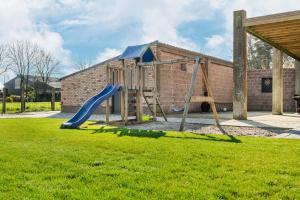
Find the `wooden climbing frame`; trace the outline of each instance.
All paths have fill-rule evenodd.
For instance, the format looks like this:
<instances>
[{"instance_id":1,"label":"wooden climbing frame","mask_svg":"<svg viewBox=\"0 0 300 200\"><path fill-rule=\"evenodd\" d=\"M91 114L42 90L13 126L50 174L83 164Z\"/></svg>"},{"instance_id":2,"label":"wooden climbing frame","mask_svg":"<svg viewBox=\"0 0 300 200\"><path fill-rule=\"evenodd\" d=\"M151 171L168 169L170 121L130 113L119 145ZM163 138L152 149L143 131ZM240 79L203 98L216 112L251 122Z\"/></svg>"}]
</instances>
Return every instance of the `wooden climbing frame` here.
<instances>
[{"instance_id":1,"label":"wooden climbing frame","mask_svg":"<svg viewBox=\"0 0 300 200\"><path fill-rule=\"evenodd\" d=\"M206 71L207 71L205 64L199 57L194 58L185 58L166 61L138 62L137 59L132 62L126 62L126 60L121 60L122 65L118 67L108 63L106 70L107 83L114 84L119 84L121 87L121 115L123 124L129 124L129 116L135 116L134 122L143 122L142 118L144 113L143 106L146 104L153 116L153 120L157 120L157 115L159 112L167 122L166 114L164 112L159 99L159 94L157 88L157 67L164 64L187 63L194 61L195 65L193 70L192 77L185 99L185 103L183 116L180 128L181 132L183 130L185 121L188 114L188 110L191 103L202 102L208 102L210 105L213 112L213 116L217 124L219 124L218 115L212 93L208 80ZM196 79L199 68L201 68L204 86L205 86L208 96L193 96ZM110 107L110 100L106 100L106 123L109 123ZM151 81L149 81L149 77L152 77Z\"/></svg>"},{"instance_id":2,"label":"wooden climbing frame","mask_svg":"<svg viewBox=\"0 0 300 200\"><path fill-rule=\"evenodd\" d=\"M119 67L115 66L111 63L107 63L106 69L107 79L107 84L119 84L121 87L121 102L120 107L122 122L124 124L132 123L137 122L142 122L144 113L143 108L145 102L153 116L153 120L156 120L158 111L157 108L158 106L160 112L167 122L166 114L164 113L159 100L159 96L157 90L157 65L153 62L149 63L145 65L137 60L135 60L132 62L126 62L125 60L121 60L122 65ZM109 123L110 109L110 99L106 101L106 123ZM131 120L128 119L133 116L135 116L135 119ZM148 81L149 77L152 77L153 81Z\"/></svg>"}]
</instances>

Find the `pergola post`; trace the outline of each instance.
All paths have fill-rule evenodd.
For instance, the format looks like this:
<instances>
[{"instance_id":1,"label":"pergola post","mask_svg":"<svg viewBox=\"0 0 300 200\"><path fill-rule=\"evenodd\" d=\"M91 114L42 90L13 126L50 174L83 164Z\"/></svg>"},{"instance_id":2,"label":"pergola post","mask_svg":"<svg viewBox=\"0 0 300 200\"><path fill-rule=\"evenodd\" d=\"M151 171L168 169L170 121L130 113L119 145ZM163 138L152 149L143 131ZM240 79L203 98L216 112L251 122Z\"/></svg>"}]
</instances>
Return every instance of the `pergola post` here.
<instances>
[{"instance_id":1,"label":"pergola post","mask_svg":"<svg viewBox=\"0 0 300 200\"><path fill-rule=\"evenodd\" d=\"M236 119L243 119L241 120L247 119L247 37L246 28L244 27L244 23L246 19L246 10L234 11L234 17L233 50L233 80L234 84L233 95L233 118Z\"/></svg>"},{"instance_id":2,"label":"pergola post","mask_svg":"<svg viewBox=\"0 0 300 200\"><path fill-rule=\"evenodd\" d=\"M282 51L279 50L275 48L274 49L272 60L273 65L272 70L272 114L276 115L280 115L283 114L283 55Z\"/></svg>"},{"instance_id":3,"label":"pergola post","mask_svg":"<svg viewBox=\"0 0 300 200\"><path fill-rule=\"evenodd\" d=\"M300 61L296 60L295 61L295 93L296 95L300 95Z\"/></svg>"}]
</instances>

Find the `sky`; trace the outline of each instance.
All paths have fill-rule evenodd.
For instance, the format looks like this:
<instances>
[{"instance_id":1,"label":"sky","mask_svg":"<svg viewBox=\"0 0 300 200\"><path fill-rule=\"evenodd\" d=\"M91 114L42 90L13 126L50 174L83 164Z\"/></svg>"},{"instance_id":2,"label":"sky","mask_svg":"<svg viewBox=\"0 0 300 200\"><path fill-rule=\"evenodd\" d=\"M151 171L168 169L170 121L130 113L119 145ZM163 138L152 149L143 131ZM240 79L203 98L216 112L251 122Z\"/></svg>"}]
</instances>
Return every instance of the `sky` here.
<instances>
[{"instance_id":1,"label":"sky","mask_svg":"<svg viewBox=\"0 0 300 200\"><path fill-rule=\"evenodd\" d=\"M62 76L76 71L76 63L83 62L96 63L120 54L127 46L151 42L155 40L218 57L228 60L232 60L232 41L233 11L243 9L247 11L248 17L252 17L295 10L300 10L300 0L174 0L58 0L0 0L0 44L15 40L30 40L51 52L60 62L59 71L55 76ZM13 74L8 72L6 79L12 78Z\"/></svg>"}]
</instances>

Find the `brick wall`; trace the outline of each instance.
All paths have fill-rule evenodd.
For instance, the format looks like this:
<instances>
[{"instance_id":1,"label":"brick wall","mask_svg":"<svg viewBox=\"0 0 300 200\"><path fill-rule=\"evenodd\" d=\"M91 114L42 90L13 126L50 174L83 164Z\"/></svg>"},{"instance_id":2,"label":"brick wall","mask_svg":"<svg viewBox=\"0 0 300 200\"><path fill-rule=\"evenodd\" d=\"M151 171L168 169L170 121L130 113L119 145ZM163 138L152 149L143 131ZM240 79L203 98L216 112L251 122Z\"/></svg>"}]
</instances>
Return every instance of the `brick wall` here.
<instances>
[{"instance_id":1,"label":"brick wall","mask_svg":"<svg viewBox=\"0 0 300 200\"><path fill-rule=\"evenodd\" d=\"M103 89L106 84L106 69L104 65L99 65L99 66L91 68L63 79L61 82L62 87L61 92L62 112L74 112L79 109L82 104L88 99L94 95L95 95L102 89Z\"/></svg>"},{"instance_id":2,"label":"brick wall","mask_svg":"<svg viewBox=\"0 0 300 200\"><path fill-rule=\"evenodd\" d=\"M191 80L194 64L193 62L187 64L187 70L185 71L182 70L180 64L164 65L159 67L159 85L160 99L164 108L165 112L170 112L172 107L181 108L184 106L184 99ZM222 110L226 107L228 111L232 109L233 69L230 67L219 64L215 62L210 62L208 69L208 73L209 81L217 106L218 110ZM192 55L182 51L162 47L158 47L157 52L157 57L161 60L167 60L178 59L188 57L192 57ZM195 87L194 91L194 95L199 96L199 95L204 96L204 83L203 83L201 70L200 69L197 75ZM192 103L190 107L190 112L199 112L201 103Z\"/></svg>"},{"instance_id":3,"label":"brick wall","mask_svg":"<svg viewBox=\"0 0 300 200\"><path fill-rule=\"evenodd\" d=\"M213 94L217 107L219 111L224 109L225 108L228 110L232 110L232 102L233 82L233 70L231 67L223 66L219 64L211 62L209 65L208 72L208 77Z\"/></svg>"},{"instance_id":4,"label":"brick wall","mask_svg":"<svg viewBox=\"0 0 300 200\"><path fill-rule=\"evenodd\" d=\"M67 77L62 80L62 112L76 112L85 101L98 92L106 85L106 69L105 65L99 65ZM165 112L170 112L172 107L181 108L184 106L184 100L186 92L191 80L192 72L195 64L192 62L186 65L186 71L182 69L180 64L164 65L158 66L158 89L160 101ZM230 109L232 102L232 68L215 63L211 63L209 70L209 80L219 109L226 107ZM180 58L193 57L197 55L194 53L179 49L155 45L151 47L156 56L160 60L171 60ZM196 81L194 95L204 95L202 76L200 71L200 69ZM153 85L153 73L150 72L145 83L150 86ZM190 111L200 111L200 103L193 103L190 107ZM121 61L112 61L109 65L116 66L121 66ZM132 60L129 60L124 63L130 65L134 64ZM106 109L99 109L95 112L104 112ZM102 104L102 108L106 105Z\"/></svg>"},{"instance_id":5,"label":"brick wall","mask_svg":"<svg viewBox=\"0 0 300 200\"><path fill-rule=\"evenodd\" d=\"M184 105L184 99L191 80L194 64L189 62L186 66L186 71L182 70L180 64L174 64L162 65L158 67L158 85L159 97L163 108L166 113L170 112L172 107L178 108L182 108ZM187 55L179 51L176 51L165 48L158 48L158 56L157 54L159 60L169 60L183 58ZM197 75L194 93L194 95L198 95L203 94L201 77L201 73L198 73ZM200 111L200 103L193 103L190 107L190 111Z\"/></svg>"},{"instance_id":6,"label":"brick wall","mask_svg":"<svg viewBox=\"0 0 300 200\"><path fill-rule=\"evenodd\" d=\"M260 70L252 70L248 71L248 110L251 111L271 111L272 109L272 93L262 93L261 90L261 84L262 78L272 78L272 70L270 69L262 69ZM285 112L290 112L295 111L295 103L293 99L292 100L294 93L295 89L295 70L293 69L284 69L283 77L284 87L283 92L284 96L283 105L284 103L283 108Z\"/></svg>"}]
</instances>

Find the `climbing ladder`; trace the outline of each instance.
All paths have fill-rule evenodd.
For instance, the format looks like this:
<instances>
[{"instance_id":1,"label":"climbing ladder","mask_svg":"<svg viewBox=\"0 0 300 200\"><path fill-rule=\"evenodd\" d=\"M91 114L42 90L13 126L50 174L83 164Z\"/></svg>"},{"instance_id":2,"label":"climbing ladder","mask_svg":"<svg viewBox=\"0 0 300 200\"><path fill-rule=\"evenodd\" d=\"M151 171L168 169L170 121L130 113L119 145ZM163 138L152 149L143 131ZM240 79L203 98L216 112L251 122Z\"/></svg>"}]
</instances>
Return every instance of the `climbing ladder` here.
<instances>
[{"instance_id":1,"label":"climbing ladder","mask_svg":"<svg viewBox=\"0 0 300 200\"><path fill-rule=\"evenodd\" d=\"M153 116L154 120L156 120L157 112L157 107L158 107L160 112L159 113L163 116L165 121L167 121L167 119L166 115L161 106L161 104L158 97L156 92L152 90L144 90L143 92L143 96L148 107Z\"/></svg>"}]
</instances>

